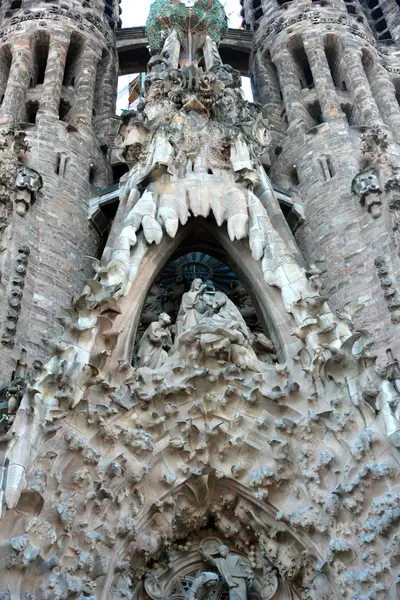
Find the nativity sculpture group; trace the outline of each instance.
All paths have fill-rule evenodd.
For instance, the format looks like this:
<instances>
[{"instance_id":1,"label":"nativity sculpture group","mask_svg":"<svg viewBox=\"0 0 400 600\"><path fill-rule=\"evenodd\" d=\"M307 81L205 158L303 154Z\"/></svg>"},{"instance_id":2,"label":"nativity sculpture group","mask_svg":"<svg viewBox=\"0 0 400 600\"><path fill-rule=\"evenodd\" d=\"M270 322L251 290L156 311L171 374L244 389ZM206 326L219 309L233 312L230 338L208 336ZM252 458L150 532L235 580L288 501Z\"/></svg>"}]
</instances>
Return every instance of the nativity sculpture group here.
<instances>
[{"instance_id":1,"label":"nativity sculpture group","mask_svg":"<svg viewBox=\"0 0 400 600\"><path fill-rule=\"evenodd\" d=\"M202 279L198 278L193 280L189 291L183 294L175 325L175 340L173 344L170 326L172 321L167 313L161 313L157 321L152 322L143 334L137 353L137 366L158 369L168 360L168 350L172 353L182 353L195 361L198 356L219 358L226 360L230 360L239 366L244 366L256 370L260 363L251 345L256 341L259 346L262 340L264 346L269 350L271 342L261 334L255 335L251 332L239 310L223 291L216 291L211 280L204 283Z\"/></svg>"},{"instance_id":2,"label":"nativity sculpture group","mask_svg":"<svg viewBox=\"0 0 400 600\"><path fill-rule=\"evenodd\" d=\"M258 562L252 546L249 558L233 551L217 537L204 537L198 541L197 551L202 561L201 569L181 578L178 591L170 581L165 586L165 570L161 563L156 563L146 577L144 584L145 591L151 600L160 600L182 598L186 600L215 600L228 592L230 600L246 600L250 597L260 600L292 600L291 594L284 589L277 593L279 584L277 571L267 559ZM184 590L184 598L182 594L182 586ZM169 593L164 590L170 588Z\"/></svg>"}]
</instances>

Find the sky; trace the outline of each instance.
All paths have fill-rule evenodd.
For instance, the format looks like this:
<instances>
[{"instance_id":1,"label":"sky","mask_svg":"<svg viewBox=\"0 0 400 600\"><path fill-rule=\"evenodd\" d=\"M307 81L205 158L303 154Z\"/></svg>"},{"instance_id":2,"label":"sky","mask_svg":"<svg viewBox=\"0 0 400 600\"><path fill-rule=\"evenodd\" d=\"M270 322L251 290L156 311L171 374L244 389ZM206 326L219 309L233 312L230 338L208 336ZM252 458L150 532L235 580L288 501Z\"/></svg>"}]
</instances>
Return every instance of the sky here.
<instances>
[{"instance_id":1,"label":"sky","mask_svg":"<svg viewBox=\"0 0 400 600\"><path fill-rule=\"evenodd\" d=\"M121 4L122 12L122 27L130 27L141 26L145 24L150 6L152 0L122 0ZM239 0L222 0L221 2L224 7L229 19L229 26L232 28L238 28L241 23L240 12L241 8ZM132 75L128 75L119 78L117 112L118 113L128 108L128 88L129 82L132 78ZM246 98L252 101L250 81L246 78L242 78L242 83Z\"/></svg>"}]
</instances>

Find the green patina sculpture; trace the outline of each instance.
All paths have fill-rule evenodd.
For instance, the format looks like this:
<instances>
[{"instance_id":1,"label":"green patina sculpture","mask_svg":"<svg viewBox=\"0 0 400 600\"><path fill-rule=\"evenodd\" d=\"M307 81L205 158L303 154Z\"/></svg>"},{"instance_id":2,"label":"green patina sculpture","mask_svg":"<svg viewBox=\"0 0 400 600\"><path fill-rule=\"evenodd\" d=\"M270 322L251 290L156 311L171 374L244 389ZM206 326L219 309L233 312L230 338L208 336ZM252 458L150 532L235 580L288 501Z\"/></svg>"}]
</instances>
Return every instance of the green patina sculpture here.
<instances>
[{"instance_id":1,"label":"green patina sculpture","mask_svg":"<svg viewBox=\"0 0 400 600\"><path fill-rule=\"evenodd\" d=\"M224 9L218 0L199 0L191 3L178 0L155 0L151 5L148 18L146 24L146 30L150 47L154 51L160 51L168 30L176 29L179 39L182 41L189 30L204 39L208 34L217 44L225 34L228 27L228 22Z\"/></svg>"}]
</instances>

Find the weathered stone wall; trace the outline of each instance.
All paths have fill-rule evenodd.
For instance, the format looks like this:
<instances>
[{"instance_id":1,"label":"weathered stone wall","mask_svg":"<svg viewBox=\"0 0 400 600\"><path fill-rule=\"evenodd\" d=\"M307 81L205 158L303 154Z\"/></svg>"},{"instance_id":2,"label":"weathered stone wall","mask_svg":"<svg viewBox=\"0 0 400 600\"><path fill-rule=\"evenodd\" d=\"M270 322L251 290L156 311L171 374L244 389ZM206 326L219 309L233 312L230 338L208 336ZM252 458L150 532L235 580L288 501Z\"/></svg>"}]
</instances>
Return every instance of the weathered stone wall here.
<instances>
[{"instance_id":1,"label":"weathered stone wall","mask_svg":"<svg viewBox=\"0 0 400 600\"><path fill-rule=\"evenodd\" d=\"M384 174L389 162L392 173L399 166L400 110L392 81L397 84L400 62L397 48L377 41L360 6L354 15L348 11L348 3L338 0L325 6L321 3L291 2L281 6L277 3L263 2L264 17L256 23L249 15L250 5L245 5L247 19L255 30L252 63L257 99L264 105L264 115L270 118L273 136L271 176L277 183L290 188L304 202L305 222L297 232L297 240L306 259L312 262L323 260L326 270L325 291L333 308L340 309L345 305L362 306L355 319L358 327L368 328L376 341L375 348L383 358L385 348L390 346L398 352L400 348L400 326L397 322L396 294L392 287L386 291L376 265L383 257L394 288L400 279L398 216L391 200L383 190L388 176ZM352 190L352 179L369 164L374 164L379 174L382 192L380 196L382 215L375 219ZM388 135L389 145L385 151L372 156L362 151L362 134L365 127L376 127ZM276 85L275 72L279 80L280 102Z\"/></svg>"},{"instance_id":2,"label":"weathered stone wall","mask_svg":"<svg viewBox=\"0 0 400 600\"><path fill-rule=\"evenodd\" d=\"M108 118L114 113L117 81L117 59L110 17L104 14L104 0L83 3L72 1L62 5L24 0L20 10L11 10L8 2L3 3L0 12L0 62L5 68L0 69L0 123L3 129L15 125L25 130L30 149L23 161L40 173L44 184L35 203L24 217L14 214L7 248L0 256L2 275L1 326L5 334L5 322L13 289L14 263L21 246L28 244L30 251L17 327L11 334L5 337L0 358L2 380L10 377L22 348L28 351L28 363L35 359L46 359L50 350L43 341L57 325L56 316L70 305L71 297L82 289L83 282L93 272L89 258L97 255L98 235L88 220L88 200L93 194L93 187L104 186L110 182L107 131ZM118 2L114 2L114 17L118 16Z\"/></svg>"}]
</instances>

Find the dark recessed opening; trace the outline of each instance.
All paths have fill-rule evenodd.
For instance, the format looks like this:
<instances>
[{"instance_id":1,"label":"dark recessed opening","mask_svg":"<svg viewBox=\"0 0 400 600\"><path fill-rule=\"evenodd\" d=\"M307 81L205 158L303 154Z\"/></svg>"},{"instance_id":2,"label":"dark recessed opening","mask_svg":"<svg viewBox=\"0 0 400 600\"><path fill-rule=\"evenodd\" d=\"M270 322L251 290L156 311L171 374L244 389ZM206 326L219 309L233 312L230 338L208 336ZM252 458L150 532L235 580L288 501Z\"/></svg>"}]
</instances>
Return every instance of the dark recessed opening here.
<instances>
[{"instance_id":1,"label":"dark recessed opening","mask_svg":"<svg viewBox=\"0 0 400 600\"><path fill-rule=\"evenodd\" d=\"M115 165L112 168L113 180L113 184L115 184L119 183L120 179L123 175L129 171L129 169L127 165L123 163L119 163L121 164Z\"/></svg>"},{"instance_id":2,"label":"dark recessed opening","mask_svg":"<svg viewBox=\"0 0 400 600\"><path fill-rule=\"evenodd\" d=\"M26 105L27 119L28 123L34 124L36 123L36 119L39 108L39 102L35 101L36 102L28 102Z\"/></svg>"}]
</instances>

